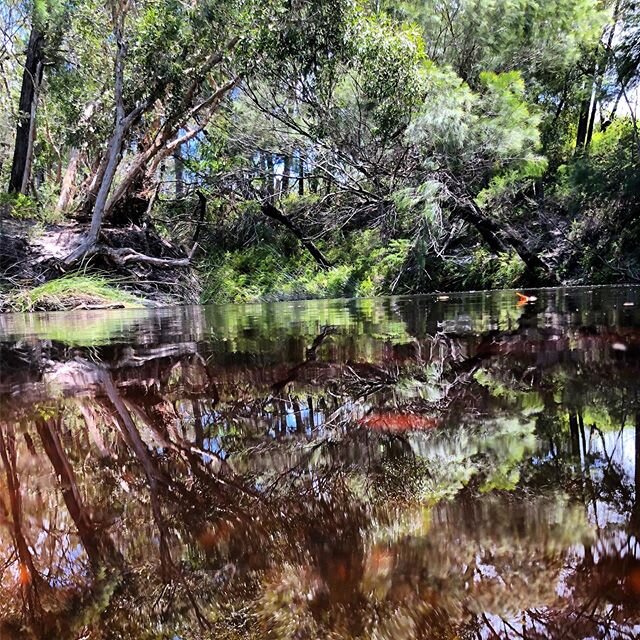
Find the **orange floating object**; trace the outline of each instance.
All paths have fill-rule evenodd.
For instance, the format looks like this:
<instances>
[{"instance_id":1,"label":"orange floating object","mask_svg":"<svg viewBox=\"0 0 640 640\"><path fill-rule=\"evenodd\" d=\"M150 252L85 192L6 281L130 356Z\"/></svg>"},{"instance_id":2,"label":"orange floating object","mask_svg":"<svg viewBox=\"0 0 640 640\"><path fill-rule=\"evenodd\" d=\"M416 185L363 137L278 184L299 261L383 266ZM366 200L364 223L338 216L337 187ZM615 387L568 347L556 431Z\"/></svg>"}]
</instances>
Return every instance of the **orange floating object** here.
<instances>
[{"instance_id":1,"label":"orange floating object","mask_svg":"<svg viewBox=\"0 0 640 640\"><path fill-rule=\"evenodd\" d=\"M635 595L640 595L640 568L635 568L631 569L626 577L626 585L629 590Z\"/></svg>"},{"instance_id":2,"label":"orange floating object","mask_svg":"<svg viewBox=\"0 0 640 640\"><path fill-rule=\"evenodd\" d=\"M29 585L31 582L31 573L28 567L24 563L20 562L18 570L19 576L19 581L20 585L24 587Z\"/></svg>"},{"instance_id":3,"label":"orange floating object","mask_svg":"<svg viewBox=\"0 0 640 640\"><path fill-rule=\"evenodd\" d=\"M531 296L523 294L517 291L516 292L517 297L518 295L518 299L517 306L521 306L526 304L530 302L534 302L538 299L537 298L536 296Z\"/></svg>"}]
</instances>

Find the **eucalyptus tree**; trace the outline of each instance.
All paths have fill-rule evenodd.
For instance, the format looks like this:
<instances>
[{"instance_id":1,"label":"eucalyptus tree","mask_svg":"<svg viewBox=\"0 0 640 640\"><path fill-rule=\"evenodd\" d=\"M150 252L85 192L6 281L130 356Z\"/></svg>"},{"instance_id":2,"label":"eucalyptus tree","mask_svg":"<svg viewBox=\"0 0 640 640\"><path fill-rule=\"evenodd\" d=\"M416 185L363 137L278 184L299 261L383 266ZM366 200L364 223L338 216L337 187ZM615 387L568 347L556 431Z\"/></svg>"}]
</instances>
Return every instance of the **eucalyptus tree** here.
<instances>
[{"instance_id":1,"label":"eucalyptus tree","mask_svg":"<svg viewBox=\"0 0 640 640\"><path fill-rule=\"evenodd\" d=\"M426 56L426 43L418 29L361 10L340 57L336 56L321 76L274 68L267 82L244 82L244 99L237 101L226 128L233 130L226 143L246 159L236 172L236 180L221 185L224 193L243 183L240 196L260 201L263 212L294 230L290 218L274 212L274 199L284 206L291 180L279 180L288 187L273 190L274 167L256 163L256 152L276 158L283 173L291 173L283 158L298 156L316 196L301 203L306 211L298 216L294 233L303 240L314 235L376 229L384 239L409 238L405 247L415 258L428 251L438 255L465 224L470 224L494 253L516 252L524 262L531 281L553 281L555 276L527 243L507 226L482 211L497 191L536 179L546 165L540 154L539 116L527 103L525 83L517 72L480 74L474 89L451 70L436 64ZM261 193L255 181L270 188Z\"/></svg>"},{"instance_id":2,"label":"eucalyptus tree","mask_svg":"<svg viewBox=\"0 0 640 640\"><path fill-rule=\"evenodd\" d=\"M29 35L25 42L25 50L18 107L16 117L16 124L12 163L8 191L26 194L30 183L36 136L36 117L45 67L54 65L59 61L57 49L65 22L74 3L65 0L34 0L23 7L23 12L27 17ZM21 40L21 33L27 33L27 24L21 27L15 23L6 25L9 29L18 27L11 38L13 47ZM18 9L8 5L6 17L11 18L11 9Z\"/></svg>"},{"instance_id":3,"label":"eucalyptus tree","mask_svg":"<svg viewBox=\"0 0 640 640\"><path fill-rule=\"evenodd\" d=\"M346 16L328 8L328 3L301 3L297 13L289 12L285 2L266 0L258 4L243 1L205 2L189 5L175 0L101 3L89 1L84 3L67 33L67 47L81 64L65 73L64 82L77 86L88 76L92 92L69 110L77 114L90 112L91 117L75 117L80 123L84 119L91 129L96 119L103 128L89 180L83 192L82 212L91 215L91 225L85 240L66 260L71 264L95 246L104 217L110 217L118 207L130 207L132 198L148 190L163 161L200 134L241 81L277 58L294 59L297 64L317 64L324 48L335 40L333 32L324 34L325 23L338 30L346 28ZM316 41L297 42L305 30L299 18L305 11L316 16Z\"/></svg>"},{"instance_id":4,"label":"eucalyptus tree","mask_svg":"<svg viewBox=\"0 0 640 640\"><path fill-rule=\"evenodd\" d=\"M85 9L84 22L91 15L92 22L101 26L108 49L105 56L105 70L112 68L112 78L104 73L98 91L108 89L111 105L100 105L113 111L113 120L106 129L106 139L100 152L99 161L84 196L86 210L91 212L92 220L86 239L66 260L72 262L86 253L97 242L103 218L144 178L145 172L155 166L181 143L194 137L218 108L222 100L238 82L239 76L225 68L225 59L235 48L239 40L236 28L238 15L231 3L219 4L200 3L194 8L171 0L165 2L113 3L106 5L99 3ZM112 186L119 168L121 173L117 187L112 192ZM86 104L101 97L94 94ZM91 46L92 40L86 40L84 46Z\"/></svg>"}]
</instances>

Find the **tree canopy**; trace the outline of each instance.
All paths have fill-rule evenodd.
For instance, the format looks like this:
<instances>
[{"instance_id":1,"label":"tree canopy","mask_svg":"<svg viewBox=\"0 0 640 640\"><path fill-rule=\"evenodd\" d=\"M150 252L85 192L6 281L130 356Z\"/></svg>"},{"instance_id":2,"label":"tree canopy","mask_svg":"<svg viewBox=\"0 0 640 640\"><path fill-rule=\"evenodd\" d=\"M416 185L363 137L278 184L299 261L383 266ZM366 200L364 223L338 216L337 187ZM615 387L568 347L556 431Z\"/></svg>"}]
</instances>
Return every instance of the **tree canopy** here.
<instances>
[{"instance_id":1,"label":"tree canopy","mask_svg":"<svg viewBox=\"0 0 640 640\"><path fill-rule=\"evenodd\" d=\"M129 276L132 263L142 269L199 266L202 300L373 294L591 281L636 281L640 276L640 255L637 249L639 136L637 118L639 9L633 0L370 2L314 0L208 1L126 0L103 3L90 0L9 1L2 10L2 58L0 178L7 187L2 203L4 219L37 219L45 226L61 222L72 230L66 253L44 272L28 276L36 280L76 269L81 262ZM128 227L143 230L134 239L119 231Z\"/></svg>"}]
</instances>

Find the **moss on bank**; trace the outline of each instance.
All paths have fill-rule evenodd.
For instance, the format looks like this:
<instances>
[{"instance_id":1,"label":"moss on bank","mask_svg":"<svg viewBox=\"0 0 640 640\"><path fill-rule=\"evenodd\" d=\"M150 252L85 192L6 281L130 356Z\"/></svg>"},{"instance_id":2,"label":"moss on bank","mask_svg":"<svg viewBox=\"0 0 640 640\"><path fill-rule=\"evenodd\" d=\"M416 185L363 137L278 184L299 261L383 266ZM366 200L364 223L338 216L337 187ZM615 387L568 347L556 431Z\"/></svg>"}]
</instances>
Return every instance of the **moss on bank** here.
<instances>
[{"instance_id":1,"label":"moss on bank","mask_svg":"<svg viewBox=\"0 0 640 640\"><path fill-rule=\"evenodd\" d=\"M104 278L93 275L68 275L61 278L52 280L34 288L21 290L8 294L3 302L4 310L23 312L38 311L67 310L79 308L100 308L119 307L132 308L144 306L143 300L119 288Z\"/></svg>"}]
</instances>

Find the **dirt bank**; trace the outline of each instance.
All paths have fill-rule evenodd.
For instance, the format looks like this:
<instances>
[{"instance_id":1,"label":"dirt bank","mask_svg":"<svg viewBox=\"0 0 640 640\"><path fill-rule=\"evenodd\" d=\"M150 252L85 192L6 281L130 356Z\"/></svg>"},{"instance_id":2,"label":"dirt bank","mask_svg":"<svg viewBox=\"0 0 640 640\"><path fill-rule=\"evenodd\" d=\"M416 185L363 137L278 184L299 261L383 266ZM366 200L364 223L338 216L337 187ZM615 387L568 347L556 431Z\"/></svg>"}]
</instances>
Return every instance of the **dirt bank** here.
<instances>
[{"instance_id":1,"label":"dirt bank","mask_svg":"<svg viewBox=\"0 0 640 640\"><path fill-rule=\"evenodd\" d=\"M102 231L99 244L84 260L71 266L66 265L64 260L79 245L86 228L79 224L43 224L33 220L18 220L6 217L0 220L0 310L12 310L10 301L16 295L70 274L79 274L97 277L148 305L157 306L194 303L199 301L200 287L191 260L185 249L165 238L154 228L149 226L105 227ZM83 297L84 306L115 306L113 302Z\"/></svg>"}]
</instances>

